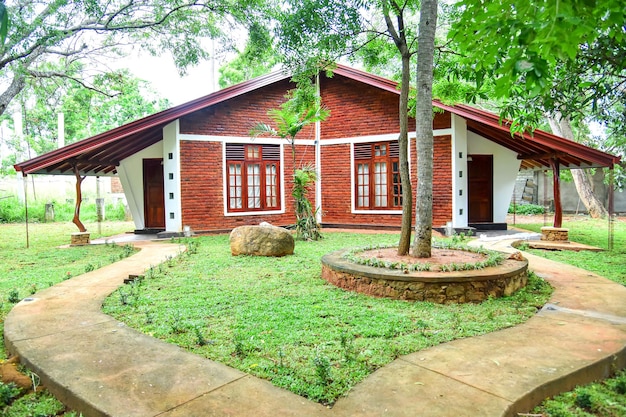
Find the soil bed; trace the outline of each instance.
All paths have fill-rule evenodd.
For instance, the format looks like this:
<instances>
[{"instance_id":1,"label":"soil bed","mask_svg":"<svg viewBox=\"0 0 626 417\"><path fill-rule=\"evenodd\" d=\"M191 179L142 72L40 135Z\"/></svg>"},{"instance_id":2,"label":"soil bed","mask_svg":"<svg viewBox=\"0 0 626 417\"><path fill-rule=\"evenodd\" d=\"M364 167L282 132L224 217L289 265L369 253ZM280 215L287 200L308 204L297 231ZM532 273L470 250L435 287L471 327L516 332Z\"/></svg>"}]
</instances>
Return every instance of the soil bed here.
<instances>
[{"instance_id":1,"label":"soil bed","mask_svg":"<svg viewBox=\"0 0 626 417\"><path fill-rule=\"evenodd\" d=\"M401 256L397 254L397 248L385 248L366 250L357 254L358 258L375 258L391 262L400 262L408 265L421 264L429 264L431 272L440 270L441 265L448 265L452 263L463 264L480 262L486 260L487 256L483 254L463 250L453 249L432 248L430 258L418 258L407 255Z\"/></svg>"},{"instance_id":2,"label":"soil bed","mask_svg":"<svg viewBox=\"0 0 626 417\"><path fill-rule=\"evenodd\" d=\"M429 264L429 270L425 271L403 269L395 269L365 265L346 259L347 250L338 251L325 255L322 259L322 278L333 285L344 289L378 297L449 304L454 303L481 302L490 298L508 296L527 285L528 261L520 256L512 259L504 259L499 265L476 269L449 271L441 271L442 266L453 264L475 264L485 260L487 255L456 249L432 248L432 257L423 259L396 255L396 248L380 248L357 253L357 258L366 259L376 258L381 261L409 263L421 262Z\"/></svg>"}]
</instances>

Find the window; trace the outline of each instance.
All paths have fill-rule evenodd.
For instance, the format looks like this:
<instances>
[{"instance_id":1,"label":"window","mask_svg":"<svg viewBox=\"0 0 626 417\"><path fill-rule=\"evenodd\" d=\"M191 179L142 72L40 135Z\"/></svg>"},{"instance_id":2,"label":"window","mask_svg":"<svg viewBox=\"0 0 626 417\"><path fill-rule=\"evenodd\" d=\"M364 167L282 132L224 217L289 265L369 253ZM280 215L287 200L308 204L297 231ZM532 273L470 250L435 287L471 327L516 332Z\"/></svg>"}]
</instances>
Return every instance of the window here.
<instances>
[{"instance_id":1,"label":"window","mask_svg":"<svg viewBox=\"0 0 626 417\"><path fill-rule=\"evenodd\" d=\"M227 205L229 211L250 211L279 210L279 201L280 145L262 145L226 144L227 186Z\"/></svg>"},{"instance_id":2,"label":"window","mask_svg":"<svg viewBox=\"0 0 626 417\"><path fill-rule=\"evenodd\" d=\"M356 209L391 209L402 208L402 193L399 168L399 148L398 141L392 142L368 143L354 144L356 199Z\"/></svg>"}]
</instances>

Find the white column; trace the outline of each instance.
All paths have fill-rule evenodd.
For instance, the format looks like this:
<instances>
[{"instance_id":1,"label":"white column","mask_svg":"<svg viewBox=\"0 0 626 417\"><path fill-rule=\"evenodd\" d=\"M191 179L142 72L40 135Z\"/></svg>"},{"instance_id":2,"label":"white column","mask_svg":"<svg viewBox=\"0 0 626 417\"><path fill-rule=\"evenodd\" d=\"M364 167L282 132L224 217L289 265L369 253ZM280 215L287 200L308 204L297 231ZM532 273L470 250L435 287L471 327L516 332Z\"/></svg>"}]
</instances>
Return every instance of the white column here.
<instances>
[{"instance_id":1,"label":"white column","mask_svg":"<svg viewBox=\"0 0 626 417\"><path fill-rule=\"evenodd\" d=\"M468 226L468 185L467 181L468 177L467 168L467 128L465 119L459 116L452 114L452 121L452 209L453 213L452 218L453 227L462 228Z\"/></svg>"}]
</instances>

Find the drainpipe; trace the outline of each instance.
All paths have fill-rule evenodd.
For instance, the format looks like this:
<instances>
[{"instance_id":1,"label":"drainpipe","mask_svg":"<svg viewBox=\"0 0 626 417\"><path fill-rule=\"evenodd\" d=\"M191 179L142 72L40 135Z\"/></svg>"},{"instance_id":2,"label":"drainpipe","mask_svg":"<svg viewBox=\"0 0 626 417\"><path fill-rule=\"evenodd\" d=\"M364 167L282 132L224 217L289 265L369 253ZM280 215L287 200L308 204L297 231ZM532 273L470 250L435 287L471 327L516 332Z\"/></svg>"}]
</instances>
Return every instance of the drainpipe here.
<instances>
[{"instance_id":1,"label":"drainpipe","mask_svg":"<svg viewBox=\"0 0 626 417\"><path fill-rule=\"evenodd\" d=\"M316 177L317 177L315 189L316 213L316 221L320 224L322 221L322 187L321 183L322 179L321 172L321 148L320 144L321 132L321 121L318 120L315 124L315 157ZM315 80L316 86L316 92L318 103L321 103L320 80L319 73L318 73Z\"/></svg>"}]
</instances>

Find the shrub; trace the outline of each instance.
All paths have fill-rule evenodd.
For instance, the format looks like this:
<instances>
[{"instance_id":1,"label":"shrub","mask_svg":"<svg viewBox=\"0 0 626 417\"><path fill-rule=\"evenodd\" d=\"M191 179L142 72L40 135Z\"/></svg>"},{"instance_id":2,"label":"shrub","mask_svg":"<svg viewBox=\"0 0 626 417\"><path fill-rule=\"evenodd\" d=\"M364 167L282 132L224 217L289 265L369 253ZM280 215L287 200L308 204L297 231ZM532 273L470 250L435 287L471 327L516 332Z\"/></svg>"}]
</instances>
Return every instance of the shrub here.
<instances>
[{"instance_id":1,"label":"shrub","mask_svg":"<svg viewBox=\"0 0 626 417\"><path fill-rule=\"evenodd\" d=\"M60 222L68 222L72 220L75 208L74 203L68 202L59 202L54 200L52 201L28 201L28 214L30 222L45 222L45 207L47 203L52 203L54 207L55 221ZM25 207L16 197L11 197L0 200L0 223L17 223L25 221ZM124 205L120 200L116 204L108 203L105 208L105 220L115 220L122 221L126 220L126 213ZM96 206L95 201L84 201L81 206L80 218L84 221L97 221Z\"/></svg>"},{"instance_id":2,"label":"shrub","mask_svg":"<svg viewBox=\"0 0 626 417\"><path fill-rule=\"evenodd\" d=\"M540 205L530 204L523 204L519 205L510 205L508 212L510 213L514 213L522 215L533 215L542 214L545 212L544 207Z\"/></svg>"},{"instance_id":3,"label":"shrub","mask_svg":"<svg viewBox=\"0 0 626 417\"><path fill-rule=\"evenodd\" d=\"M0 381L0 408L10 404L12 401L14 399L20 395L21 391L14 383L5 384Z\"/></svg>"}]
</instances>

